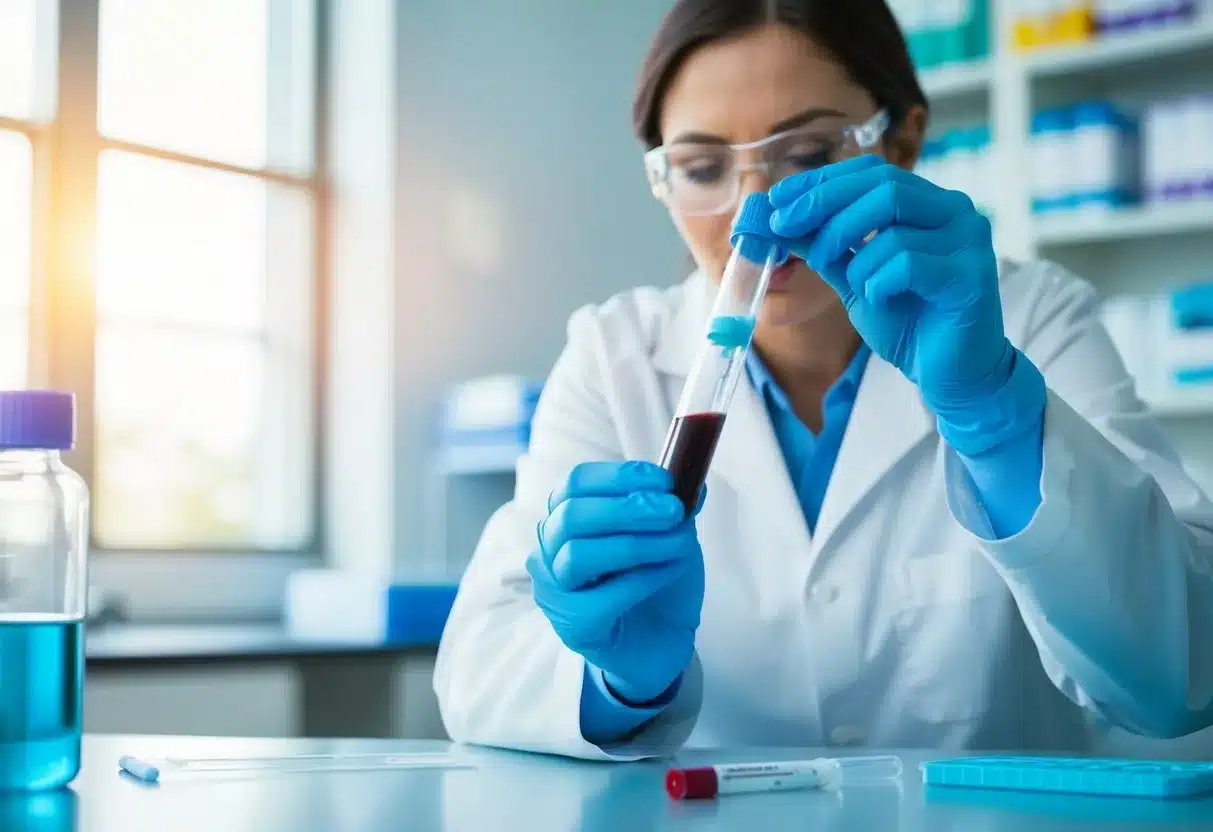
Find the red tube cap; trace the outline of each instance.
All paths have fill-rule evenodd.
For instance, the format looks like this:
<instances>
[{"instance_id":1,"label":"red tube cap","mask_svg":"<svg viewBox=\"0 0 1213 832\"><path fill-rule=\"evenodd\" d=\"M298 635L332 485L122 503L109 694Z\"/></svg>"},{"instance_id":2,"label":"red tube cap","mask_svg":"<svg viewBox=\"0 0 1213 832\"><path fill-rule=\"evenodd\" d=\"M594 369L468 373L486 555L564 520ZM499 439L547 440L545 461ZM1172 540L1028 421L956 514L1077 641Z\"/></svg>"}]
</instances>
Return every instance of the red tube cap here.
<instances>
[{"instance_id":1,"label":"red tube cap","mask_svg":"<svg viewBox=\"0 0 1213 832\"><path fill-rule=\"evenodd\" d=\"M672 768L667 771L665 782L667 792L670 797L677 800L688 799L708 799L716 797L718 793L718 780L715 770L709 767L682 769Z\"/></svg>"}]
</instances>

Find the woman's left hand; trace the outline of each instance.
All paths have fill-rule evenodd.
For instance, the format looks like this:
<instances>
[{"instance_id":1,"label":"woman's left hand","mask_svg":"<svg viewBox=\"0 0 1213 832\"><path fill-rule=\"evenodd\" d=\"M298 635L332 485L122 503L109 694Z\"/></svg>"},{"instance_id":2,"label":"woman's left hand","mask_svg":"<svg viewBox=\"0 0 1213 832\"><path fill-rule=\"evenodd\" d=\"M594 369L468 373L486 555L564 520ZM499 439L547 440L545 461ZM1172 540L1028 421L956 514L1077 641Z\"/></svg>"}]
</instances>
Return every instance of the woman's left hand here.
<instances>
[{"instance_id":1,"label":"woman's left hand","mask_svg":"<svg viewBox=\"0 0 1213 832\"><path fill-rule=\"evenodd\" d=\"M927 406L945 423L964 425L966 437L946 437L963 453L981 453L1011 425L984 424L975 433L976 422L1005 421L1007 403L1016 411L1044 411L1044 383L1015 384L1014 403L1005 400L1017 364L1030 364L1006 338L990 224L964 193L946 190L874 156L861 156L785 179L771 188L772 232L836 290L858 332L875 353L898 368L918 386ZM1001 417L991 411L991 397L998 399ZM1031 402L1018 389L1030 390Z\"/></svg>"}]
</instances>

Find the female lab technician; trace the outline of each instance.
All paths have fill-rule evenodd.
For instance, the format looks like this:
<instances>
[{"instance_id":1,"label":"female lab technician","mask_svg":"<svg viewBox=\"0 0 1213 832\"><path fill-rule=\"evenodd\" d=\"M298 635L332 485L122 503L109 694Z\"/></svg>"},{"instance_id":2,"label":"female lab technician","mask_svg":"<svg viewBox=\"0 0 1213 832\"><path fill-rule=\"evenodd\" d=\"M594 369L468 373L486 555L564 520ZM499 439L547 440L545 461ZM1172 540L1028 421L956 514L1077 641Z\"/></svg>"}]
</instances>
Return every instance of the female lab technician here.
<instances>
[{"instance_id":1,"label":"female lab technician","mask_svg":"<svg viewBox=\"0 0 1213 832\"><path fill-rule=\"evenodd\" d=\"M1098 318L1092 288L1053 265L997 260L988 222L962 193L940 189L913 174L928 114L901 34L883 0L678 0L655 37L636 96L635 121L652 183L698 264L696 275L672 289L639 288L576 313L536 414L530 451L519 463L516 495L489 523L464 579L441 645L435 683L446 727L457 740L596 758L632 759L692 746L852 746L1082 750L1088 743L1084 710L1140 734L1172 737L1213 723L1213 506L1190 480L1139 399ZM654 465L728 253L731 219L741 195L770 190L772 234L798 258L777 275L696 516L686 519L665 473Z\"/></svg>"}]
</instances>

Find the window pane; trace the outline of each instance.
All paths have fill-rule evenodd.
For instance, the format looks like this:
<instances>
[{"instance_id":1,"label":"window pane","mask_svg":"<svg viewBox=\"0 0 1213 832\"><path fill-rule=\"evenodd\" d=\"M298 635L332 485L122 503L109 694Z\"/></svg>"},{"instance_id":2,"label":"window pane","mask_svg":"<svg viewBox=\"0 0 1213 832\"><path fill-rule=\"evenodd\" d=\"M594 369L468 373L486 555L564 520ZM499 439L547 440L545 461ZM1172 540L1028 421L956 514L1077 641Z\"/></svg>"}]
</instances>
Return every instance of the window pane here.
<instances>
[{"instance_id":1,"label":"window pane","mask_svg":"<svg viewBox=\"0 0 1213 832\"><path fill-rule=\"evenodd\" d=\"M56 0L0 0L0 115L23 119L47 115L40 111L39 90L49 88L49 79L40 77L40 68L50 69L51 61L42 59L39 46L46 41L40 37L52 21L47 16L54 8Z\"/></svg>"},{"instance_id":2,"label":"window pane","mask_svg":"<svg viewBox=\"0 0 1213 832\"><path fill-rule=\"evenodd\" d=\"M204 2L166 2L162 0L100 0L99 128L110 137L251 167L267 167L300 171L310 169L313 107L314 0L208 0Z\"/></svg>"},{"instance_id":3,"label":"window pane","mask_svg":"<svg viewBox=\"0 0 1213 832\"><path fill-rule=\"evenodd\" d=\"M0 390L22 389L26 383L27 349L27 327L24 313L0 308Z\"/></svg>"},{"instance_id":4,"label":"window pane","mask_svg":"<svg viewBox=\"0 0 1213 832\"><path fill-rule=\"evenodd\" d=\"M107 150L100 159L98 194L97 289L98 306L96 536L106 548L222 548L293 549L308 543L313 521L314 301L312 198L306 190L274 185L253 177Z\"/></svg>"},{"instance_id":5,"label":"window pane","mask_svg":"<svg viewBox=\"0 0 1213 832\"><path fill-rule=\"evenodd\" d=\"M0 311L6 307L24 307L27 302L30 276L32 189L32 165L31 148L25 135L0 130Z\"/></svg>"},{"instance_id":6,"label":"window pane","mask_svg":"<svg viewBox=\"0 0 1213 832\"><path fill-rule=\"evenodd\" d=\"M106 548L296 548L306 543L311 514L310 486L301 455L307 449L296 449L293 467L260 446L273 426L267 418L274 383L267 376L272 363L265 347L257 341L232 337L111 330L100 331L97 346L97 465L94 520L96 537Z\"/></svg>"},{"instance_id":7,"label":"window pane","mask_svg":"<svg viewBox=\"0 0 1213 832\"><path fill-rule=\"evenodd\" d=\"M271 207L288 196L277 189L272 200L266 184L258 179L113 151L102 153L99 170L97 290L98 313L102 318L129 319L257 332L264 329L266 305L267 227ZM306 240L296 239L292 245L306 245Z\"/></svg>"}]
</instances>

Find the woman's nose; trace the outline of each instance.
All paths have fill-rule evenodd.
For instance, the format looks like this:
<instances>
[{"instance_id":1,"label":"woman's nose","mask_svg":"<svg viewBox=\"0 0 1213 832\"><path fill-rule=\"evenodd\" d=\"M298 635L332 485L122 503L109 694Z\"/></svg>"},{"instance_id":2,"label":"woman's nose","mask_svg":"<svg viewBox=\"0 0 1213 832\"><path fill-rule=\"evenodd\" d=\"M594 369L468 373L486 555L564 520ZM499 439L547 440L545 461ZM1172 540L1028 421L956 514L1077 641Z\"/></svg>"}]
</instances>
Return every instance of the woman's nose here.
<instances>
[{"instance_id":1,"label":"woman's nose","mask_svg":"<svg viewBox=\"0 0 1213 832\"><path fill-rule=\"evenodd\" d=\"M774 183L771 178L768 165L764 163L754 163L739 170L739 200L743 201L752 193L768 191Z\"/></svg>"}]
</instances>

